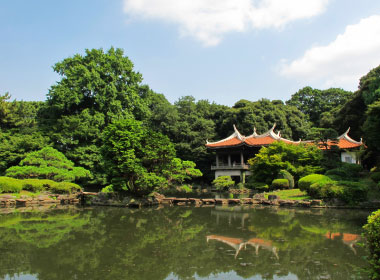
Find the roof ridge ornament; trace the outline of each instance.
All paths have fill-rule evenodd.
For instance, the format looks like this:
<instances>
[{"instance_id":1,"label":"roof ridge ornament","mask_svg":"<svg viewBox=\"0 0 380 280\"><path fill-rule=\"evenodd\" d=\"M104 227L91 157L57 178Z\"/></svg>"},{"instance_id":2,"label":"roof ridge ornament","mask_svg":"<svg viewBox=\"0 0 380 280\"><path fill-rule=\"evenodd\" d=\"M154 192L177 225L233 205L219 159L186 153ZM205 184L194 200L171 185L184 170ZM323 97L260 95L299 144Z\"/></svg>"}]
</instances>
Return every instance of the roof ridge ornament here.
<instances>
[{"instance_id":1,"label":"roof ridge ornament","mask_svg":"<svg viewBox=\"0 0 380 280\"><path fill-rule=\"evenodd\" d=\"M274 123L274 124L270 130L270 131L274 131L275 127L276 127L276 123Z\"/></svg>"},{"instance_id":2,"label":"roof ridge ornament","mask_svg":"<svg viewBox=\"0 0 380 280\"><path fill-rule=\"evenodd\" d=\"M244 138L246 138L242 135L241 134L237 129L235 125L235 123L233 126L236 136L239 140L244 141Z\"/></svg>"},{"instance_id":3,"label":"roof ridge ornament","mask_svg":"<svg viewBox=\"0 0 380 280\"><path fill-rule=\"evenodd\" d=\"M254 130L252 136L257 136L258 135L256 129L256 127L254 127Z\"/></svg>"}]
</instances>

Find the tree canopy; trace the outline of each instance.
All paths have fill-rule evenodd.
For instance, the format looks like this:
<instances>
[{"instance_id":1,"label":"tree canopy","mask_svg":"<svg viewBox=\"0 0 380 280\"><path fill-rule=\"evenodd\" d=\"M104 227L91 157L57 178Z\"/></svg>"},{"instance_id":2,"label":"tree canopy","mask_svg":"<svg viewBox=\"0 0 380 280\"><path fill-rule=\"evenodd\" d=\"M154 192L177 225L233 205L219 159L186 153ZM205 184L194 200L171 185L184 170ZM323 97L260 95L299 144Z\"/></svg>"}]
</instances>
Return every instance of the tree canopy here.
<instances>
[{"instance_id":1,"label":"tree canopy","mask_svg":"<svg viewBox=\"0 0 380 280\"><path fill-rule=\"evenodd\" d=\"M307 115L314 126L319 127L323 124L331 124L332 118L333 118L332 113L337 110L342 106L352 97L353 93L339 88L332 88L325 90L314 89L310 87L304 87L290 97L292 98L286 102L286 104L294 106L298 108L302 112Z\"/></svg>"},{"instance_id":2,"label":"tree canopy","mask_svg":"<svg viewBox=\"0 0 380 280\"><path fill-rule=\"evenodd\" d=\"M175 158L175 151L174 146L170 141L168 137L158 132L151 130L142 123L131 118L117 121L109 125L105 130L103 136L103 144L102 151L105 162L105 171L108 181L112 186L114 190L122 190L137 194L145 194L155 190L166 188L169 182L174 181L181 183L186 179L192 177L201 176L200 171L195 169L195 164L187 161L183 162L179 159Z\"/></svg>"},{"instance_id":3,"label":"tree canopy","mask_svg":"<svg viewBox=\"0 0 380 280\"><path fill-rule=\"evenodd\" d=\"M306 175L322 171L321 165L322 155L321 151L314 145L301 144L297 145L288 144L280 141L276 141L267 147L263 147L256 156L248 161L252 174L252 178L257 182L263 182L270 184L279 174L281 170L286 170L296 177L297 179Z\"/></svg>"},{"instance_id":4,"label":"tree canopy","mask_svg":"<svg viewBox=\"0 0 380 280\"><path fill-rule=\"evenodd\" d=\"M134 71L132 62L124 55L123 50L111 48L106 53L101 49L86 50L84 55L76 54L57 63L52 69L61 76L61 80L51 87L47 96L46 106L41 111L41 117L42 127L52 140L54 146L77 164L91 170L95 176L95 183L103 184L102 163L100 152L101 140L101 134L104 128L114 120L129 118L144 119L150 114L146 102L142 99L140 90L142 78L141 74Z\"/></svg>"},{"instance_id":5,"label":"tree canopy","mask_svg":"<svg viewBox=\"0 0 380 280\"><path fill-rule=\"evenodd\" d=\"M73 162L69 161L62 153L51 147L46 147L41 150L29 153L20 163L18 166L12 166L6 170L6 176L22 179L30 178L49 179L56 181L64 181L71 182L90 177L91 175L89 171L81 167L75 167Z\"/></svg>"}]
</instances>

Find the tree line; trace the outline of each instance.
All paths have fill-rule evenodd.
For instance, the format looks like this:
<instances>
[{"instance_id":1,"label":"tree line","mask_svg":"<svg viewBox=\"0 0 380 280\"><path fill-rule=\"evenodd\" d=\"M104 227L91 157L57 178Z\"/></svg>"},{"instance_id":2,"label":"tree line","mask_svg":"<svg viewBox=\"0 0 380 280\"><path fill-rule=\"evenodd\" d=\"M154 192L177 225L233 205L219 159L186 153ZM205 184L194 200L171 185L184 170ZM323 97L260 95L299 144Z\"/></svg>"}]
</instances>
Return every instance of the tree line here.
<instances>
[{"instance_id":1,"label":"tree line","mask_svg":"<svg viewBox=\"0 0 380 280\"><path fill-rule=\"evenodd\" d=\"M360 80L357 92L352 92L337 88L322 90L306 87L293 94L288 101L262 99L255 101L239 100L232 106L221 105L207 100L196 100L191 96L180 97L173 105L162 94L154 92L148 85L144 84L142 75L135 70L132 62L124 53L122 49L112 48L106 51L102 49L87 49L83 55L79 54L67 58L55 64L53 70L61 76L60 80L50 87L45 102L12 101L9 93L0 94L0 175L4 175L7 169L18 164L29 153L50 146L62 153L76 165L90 171L92 175L83 184L102 187L131 177L131 171L134 175L139 174L129 187L140 184L156 184L163 178L170 181L180 175L178 182L183 182L189 172L200 180L209 183L212 179L210 164L214 157L205 147L206 138L210 141L220 140L231 134L234 123L244 135L251 134L254 126L260 132L267 131L275 122L283 137L293 139L314 139L326 131L335 130L336 134L344 132L347 128L351 127L350 135L358 141L362 136L368 148L363 159L367 166L374 166L379 162L380 148L380 137L376 131L380 126L380 66L372 70ZM189 162L194 162L203 174L195 170L195 166ZM129 162L128 166L122 167L123 163Z\"/></svg>"}]
</instances>

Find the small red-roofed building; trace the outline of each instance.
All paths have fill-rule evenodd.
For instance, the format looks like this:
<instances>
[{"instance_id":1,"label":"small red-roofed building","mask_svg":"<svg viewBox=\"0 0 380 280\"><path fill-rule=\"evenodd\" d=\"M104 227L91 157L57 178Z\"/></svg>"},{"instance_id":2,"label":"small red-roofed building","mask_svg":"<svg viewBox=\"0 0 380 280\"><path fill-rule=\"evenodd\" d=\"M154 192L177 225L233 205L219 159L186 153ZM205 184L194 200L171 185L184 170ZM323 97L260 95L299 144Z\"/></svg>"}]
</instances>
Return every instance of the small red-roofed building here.
<instances>
[{"instance_id":1,"label":"small red-roofed building","mask_svg":"<svg viewBox=\"0 0 380 280\"><path fill-rule=\"evenodd\" d=\"M263 134L257 134L255 127L252 135L246 136L242 135L237 129L235 125L233 126L234 132L227 138L214 142L207 141L206 146L209 150L214 151L216 156L214 164L212 164L211 169L215 171L215 178L222 176L230 176L237 181L245 182L245 176L251 175L247 161L258 153L261 147L269 145L274 142L279 141L289 144L297 145L301 143L309 143L314 146L315 141L295 141L287 139L281 137L280 130L276 134L274 131L276 125L274 123L273 127ZM364 145L361 139L360 142L354 140L348 136L349 128L345 133L338 137L336 141L330 140L327 141L326 145L318 145L320 149L328 149L335 144L341 150L341 158L342 162L355 163L360 164L356 151L362 146Z\"/></svg>"}]
</instances>

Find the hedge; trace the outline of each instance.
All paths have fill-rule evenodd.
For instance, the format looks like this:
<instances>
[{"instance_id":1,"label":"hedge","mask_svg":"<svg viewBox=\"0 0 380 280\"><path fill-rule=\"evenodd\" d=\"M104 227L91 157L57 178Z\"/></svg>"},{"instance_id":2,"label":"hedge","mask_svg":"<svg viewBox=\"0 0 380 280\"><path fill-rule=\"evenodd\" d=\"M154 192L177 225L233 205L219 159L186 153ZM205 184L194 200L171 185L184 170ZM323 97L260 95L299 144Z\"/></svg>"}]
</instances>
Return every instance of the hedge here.
<instances>
[{"instance_id":1,"label":"hedge","mask_svg":"<svg viewBox=\"0 0 380 280\"><path fill-rule=\"evenodd\" d=\"M330 177L330 176L334 179L343 180L348 178L351 179L356 179L360 177L360 172L364 171L363 170L363 168L361 165L348 163L342 163L342 165L338 168L333 169L329 170L324 174Z\"/></svg>"},{"instance_id":2,"label":"hedge","mask_svg":"<svg viewBox=\"0 0 380 280\"><path fill-rule=\"evenodd\" d=\"M275 179L273 180L271 185L272 189L289 189L289 183L288 179Z\"/></svg>"},{"instance_id":3,"label":"hedge","mask_svg":"<svg viewBox=\"0 0 380 280\"><path fill-rule=\"evenodd\" d=\"M269 185L265 184L267 183L257 182L250 182L246 184L246 186L247 188L256 190L260 191L264 191L269 190Z\"/></svg>"},{"instance_id":4,"label":"hedge","mask_svg":"<svg viewBox=\"0 0 380 280\"><path fill-rule=\"evenodd\" d=\"M23 188L23 184L20 180L8 177L0 177L0 193L5 193L3 192L10 193L16 193L20 192Z\"/></svg>"},{"instance_id":5,"label":"hedge","mask_svg":"<svg viewBox=\"0 0 380 280\"><path fill-rule=\"evenodd\" d=\"M300 190L304 191L308 191L311 185L318 182L319 183L323 183L334 182L329 177L321 174L311 174L301 178L298 182L298 186Z\"/></svg>"},{"instance_id":6,"label":"hedge","mask_svg":"<svg viewBox=\"0 0 380 280\"><path fill-rule=\"evenodd\" d=\"M74 183L64 182L56 182L51 180L43 179L17 179L9 177L0 177L0 193L18 193L22 190L25 190L33 192L49 191L53 193L70 193L81 190L80 186Z\"/></svg>"},{"instance_id":7,"label":"hedge","mask_svg":"<svg viewBox=\"0 0 380 280\"><path fill-rule=\"evenodd\" d=\"M369 188L366 184L358 182L346 181L335 181L327 176L318 174L313 174L304 177L300 179L298 184L300 189L306 191L310 196L314 198L331 199L336 198L341 200L347 203L352 203L366 200Z\"/></svg>"},{"instance_id":8,"label":"hedge","mask_svg":"<svg viewBox=\"0 0 380 280\"><path fill-rule=\"evenodd\" d=\"M294 178L292 174L286 170L280 170L278 175L277 178L278 179L287 179L289 182L289 187L290 189L294 188Z\"/></svg>"},{"instance_id":9,"label":"hedge","mask_svg":"<svg viewBox=\"0 0 380 280\"><path fill-rule=\"evenodd\" d=\"M364 235L366 239L366 244L368 248L370 253L369 260L371 267L371 279L380 279L380 210L377 210L368 217L367 224L363 227L365 231Z\"/></svg>"}]
</instances>

